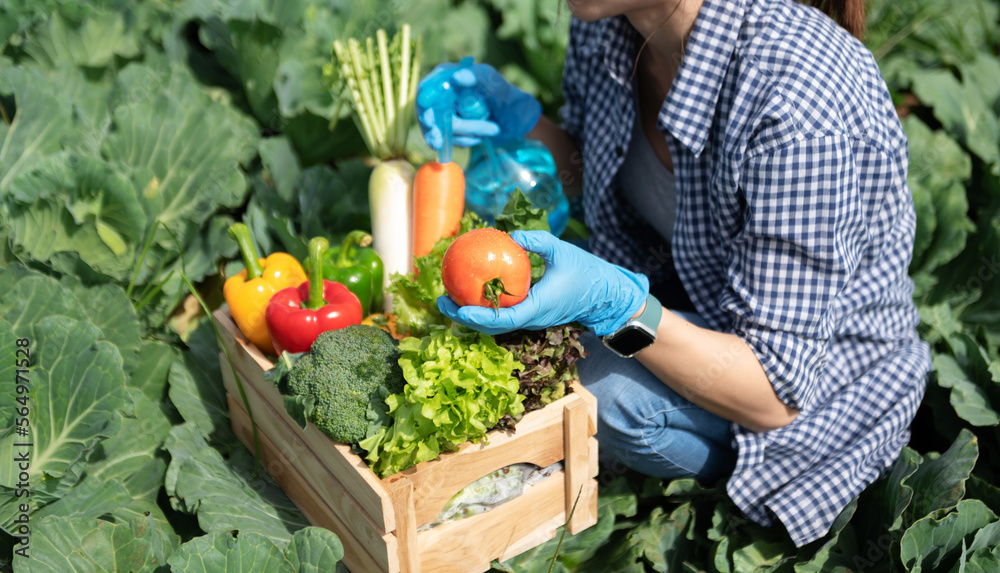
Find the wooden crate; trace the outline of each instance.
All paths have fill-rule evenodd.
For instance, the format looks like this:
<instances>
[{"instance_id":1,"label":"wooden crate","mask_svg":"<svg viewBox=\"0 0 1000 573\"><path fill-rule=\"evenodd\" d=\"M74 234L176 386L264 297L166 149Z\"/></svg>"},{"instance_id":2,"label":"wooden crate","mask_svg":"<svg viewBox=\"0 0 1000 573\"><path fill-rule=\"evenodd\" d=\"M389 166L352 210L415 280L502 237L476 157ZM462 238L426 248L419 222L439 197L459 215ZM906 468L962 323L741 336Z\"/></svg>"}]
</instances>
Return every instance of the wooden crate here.
<instances>
[{"instance_id":1,"label":"wooden crate","mask_svg":"<svg viewBox=\"0 0 1000 573\"><path fill-rule=\"evenodd\" d=\"M578 495L579 499L567 529L574 534L597 522L597 483L596 400L581 384L573 384L573 392L541 409L526 414L512 432L492 431L486 444L466 444L458 450L381 479L346 445L331 439L311 424L304 430L291 419L275 386L262 377L273 364L241 334L224 307L213 315L245 393L245 400L224 354L220 355L233 429L247 448L254 449L252 426L245 403L249 404L256 427L263 466L312 524L330 529L340 537L345 549L344 563L354 573L374 572L407 573L464 573L488 571L492 559L506 560L555 536L556 529L564 524ZM512 463L528 462L543 467L562 460L564 469L528 489L522 495L484 513L418 531L420 526L432 522L452 495L479 478Z\"/></svg>"}]
</instances>

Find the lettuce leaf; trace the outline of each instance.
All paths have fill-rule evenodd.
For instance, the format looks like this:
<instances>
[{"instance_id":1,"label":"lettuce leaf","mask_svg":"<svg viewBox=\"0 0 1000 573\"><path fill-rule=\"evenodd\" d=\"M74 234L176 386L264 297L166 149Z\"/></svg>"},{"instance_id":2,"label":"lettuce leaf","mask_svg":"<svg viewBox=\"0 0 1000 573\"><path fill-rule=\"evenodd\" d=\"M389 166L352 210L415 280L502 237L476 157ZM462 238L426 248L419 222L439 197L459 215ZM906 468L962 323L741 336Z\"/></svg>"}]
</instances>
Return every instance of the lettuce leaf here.
<instances>
[{"instance_id":1,"label":"lettuce leaf","mask_svg":"<svg viewBox=\"0 0 1000 573\"><path fill-rule=\"evenodd\" d=\"M522 230L527 231L534 230L551 231L548 222L548 214L546 210L534 207L518 187L508 201L500 215L495 218L495 227L509 234L516 230ZM528 252L531 265L531 285L536 284L544 274L545 263L541 256L534 253Z\"/></svg>"},{"instance_id":2,"label":"lettuce leaf","mask_svg":"<svg viewBox=\"0 0 1000 573\"><path fill-rule=\"evenodd\" d=\"M408 337L400 341L401 356L399 360L407 383L403 393L390 395L386 400L392 425L380 428L358 445L369 453L366 458L374 472L380 476L391 475L418 463L436 458L442 451L452 451L467 441L479 441L505 415L517 417L523 413L523 396L518 393L519 383L513 375L514 370L524 368L509 351L499 346L490 335L456 328L435 327L429 335L421 338Z\"/></svg>"},{"instance_id":3,"label":"lettuce leaf","mask_svg":"<svg viewBox=\"0 0 1000 573\"><path fill-rule=\"evenodd\" d=\"M577 377L576 361L586 357L588 353L579 339L583 332L582 328L575 324L565 324L537 331L523 330L498 335L494 338L500 346L509 349L524 367L514 372L520 383L520 392L524 397L524 411L528 412L540 408L553 401L557 400L565 395L567 382ZM506 420L511 426L514 420Z\"/></svg>"},{"instance_id":4,"label":"lettuce leaf","mask_svg":"<svg viewBox=\"0 0 1000 573\"><path fill-rule=\"evenodd\" d=\"M474 212L468 211L461 220L459 231L455 236L441 238L437 241L429 254L415 258L415 270L405 275L396 273L391 276L390 284L387 290L393 297L393 312L397 317L397 330L414 337L427 336L435 326L451 326L451 321L438 310L436 299L445 294L441 273L441 266L444 254L457 236L485 225Z\"/></svg>"}]
</instances>

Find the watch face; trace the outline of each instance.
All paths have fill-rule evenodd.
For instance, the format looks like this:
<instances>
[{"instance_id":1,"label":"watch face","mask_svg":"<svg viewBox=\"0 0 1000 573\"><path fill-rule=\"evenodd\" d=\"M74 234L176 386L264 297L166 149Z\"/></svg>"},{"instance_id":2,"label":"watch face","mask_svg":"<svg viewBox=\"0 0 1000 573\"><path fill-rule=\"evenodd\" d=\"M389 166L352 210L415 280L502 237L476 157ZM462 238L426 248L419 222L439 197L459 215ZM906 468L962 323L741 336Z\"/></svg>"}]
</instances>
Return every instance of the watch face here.
<instances>
[{"instance_id":1,"label":"watch face","mask_svg":"<svg viewBox=\"0 0 1000 573\"><path fill-rule=\"evenodd\" d=\"M623 329L604 339L605 344L621 355L629 357L640 351L648 346L654 341L654 337L642 327L634 324L625 325Z\"/></svg>"}]
</instances>

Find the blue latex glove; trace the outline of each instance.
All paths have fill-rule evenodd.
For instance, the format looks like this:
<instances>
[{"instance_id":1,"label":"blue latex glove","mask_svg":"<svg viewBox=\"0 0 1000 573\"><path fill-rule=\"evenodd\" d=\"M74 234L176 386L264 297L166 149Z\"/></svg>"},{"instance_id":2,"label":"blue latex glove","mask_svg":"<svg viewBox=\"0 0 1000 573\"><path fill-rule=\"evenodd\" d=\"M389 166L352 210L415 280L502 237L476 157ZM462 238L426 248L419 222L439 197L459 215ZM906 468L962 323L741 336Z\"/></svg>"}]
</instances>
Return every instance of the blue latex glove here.
<instances>
[{"instance_id":1,"label":"blue latex glove","mask_svg":"<svg viewBox=\"0 0 1000 573\"><path fill-rule=\"evenodd\" d=\"M442 313L454 321L469 328L493 335L520 329L536 330L577 321L599 336L611 334L622 326L641 308L648 296L649 284L646 275L634 273L608 262L545 231L514 231L510 237L527 250L538 254L545 260L546 270L541 280L530 289L527 298L519 304L498 310L475 306L458 307L446 294L436 301Z\"/></svg>"},{"instance_id":2,"label":"blue latex glove","mask_svg":"<svg viewBox=\"0 0 1000 573\"><path fill-rule=\"evenodd\" d=\"M454 63L444 63L437 66L421 80L418 90L418 102L420 92L430 82L450 78L458 88L475 88L491 114L485 119L464 119L452 113L453 146L468 147L479 144L483 138L493 138L499 142L523 136L534 127L541 115L541 104L532 96L509 83L496 69L487 64L473 64L470 68ZM433 109L424 107L417 103L416 108L417 116L426 141L434 150L440 150L442 143L441 131L436 123Z\"/></svg>"}]
</instances>

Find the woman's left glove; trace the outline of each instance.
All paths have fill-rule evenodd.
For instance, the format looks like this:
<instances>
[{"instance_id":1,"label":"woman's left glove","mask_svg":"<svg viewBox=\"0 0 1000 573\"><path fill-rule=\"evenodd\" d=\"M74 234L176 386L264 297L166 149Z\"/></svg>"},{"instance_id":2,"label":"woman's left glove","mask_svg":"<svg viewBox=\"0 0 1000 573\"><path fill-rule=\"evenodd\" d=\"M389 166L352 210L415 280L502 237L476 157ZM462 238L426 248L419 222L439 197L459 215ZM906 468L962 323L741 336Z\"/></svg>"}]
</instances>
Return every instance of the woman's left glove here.
<instances>
[{"instance_id":1,"label":"woman's left glove","mask_svg":"<svg viewBox=\"0 0 1000 573\"><path fill-rule=\"evenodd\" d=\"M647 277L610 263L545 231L514 231L510 236L526 250L539 254L545 260L546 269L542 279L530 289L527 298L513 307L497 309L472 306L459 307L446 295L439 297L437 303L440 311L454 321L467 327L493 335L520 329L538 330L577 321L599 336L605 336L616 331L641 308L648 295L649 285Z\"/></svg>"},{"instance_id":2,"label":"woman's left glove","mask_svg":"<svg viewBox=\"0 0 1000 573\"><path fill-rule=\"evenodd\" d=\"M522 137L534 127L542 113L542 106L534 97L511 84L494 68L487 64L474 64L469 67L454 63L444 63L437 66L420 81L416 104L417 117L426 141L431 148L439 150L442 144L442 136L434 110L421 104L421 94L435 82L448 78L457 88L474 89L483 100L489 113L485 119L466 119L452 113L453 144L459 147L477 146L485 138L491 138L498 142Z\"/></svg>"}]
</instances>

